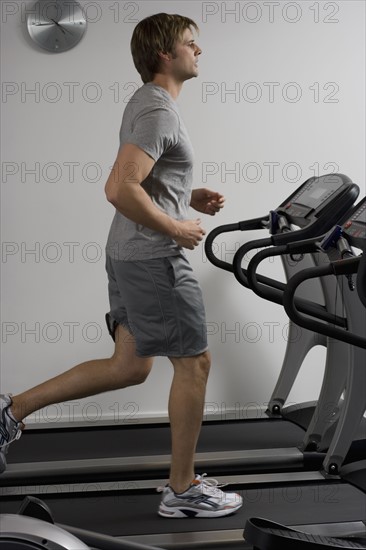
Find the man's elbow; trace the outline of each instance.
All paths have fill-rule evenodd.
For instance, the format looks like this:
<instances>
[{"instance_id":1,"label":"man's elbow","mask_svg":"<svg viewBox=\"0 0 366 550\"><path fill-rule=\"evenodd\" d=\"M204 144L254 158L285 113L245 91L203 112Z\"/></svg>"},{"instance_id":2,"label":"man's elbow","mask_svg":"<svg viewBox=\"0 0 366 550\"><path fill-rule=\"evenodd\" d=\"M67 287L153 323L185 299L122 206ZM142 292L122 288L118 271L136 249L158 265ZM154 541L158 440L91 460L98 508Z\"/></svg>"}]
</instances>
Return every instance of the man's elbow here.
<instances>
[{"instance_id":1,"label":"man's elbow","mask_svg":"<svg viewBox=\"0 0 366 550\"><path fill-rule=\"evenodd\" d=\"M116 187L114 186L110 186L106 185L105 190L105 194L108 202L112 204L121 214L127 215L129 211L129 204L130 202L128 194L121 186Z\"/></svg>"},{"instance_id":2,"label":"man's elbow","mask_svg":"<svg viewBox=\"0 0 366 550\"><path fill-rule=\"evenodd\" d=\"M123 191L123 187L122 189L121 185L117 185L109 180L108 180L105 186L105 194L107 201L111 203L114 207L119 208L120 204L124 202Z\"/></svg>"},{"instance_id":3,"label":"man's elbow","mask_svg":"<svg viewBox=\"0 0 366 550\"><path fill-rule=\"evenodd\" d=\"M114 207L117 200L116 192L109 184L108 186L108 181L104 189L107 201L111 203Z\"/></svg>"}]
</instances>

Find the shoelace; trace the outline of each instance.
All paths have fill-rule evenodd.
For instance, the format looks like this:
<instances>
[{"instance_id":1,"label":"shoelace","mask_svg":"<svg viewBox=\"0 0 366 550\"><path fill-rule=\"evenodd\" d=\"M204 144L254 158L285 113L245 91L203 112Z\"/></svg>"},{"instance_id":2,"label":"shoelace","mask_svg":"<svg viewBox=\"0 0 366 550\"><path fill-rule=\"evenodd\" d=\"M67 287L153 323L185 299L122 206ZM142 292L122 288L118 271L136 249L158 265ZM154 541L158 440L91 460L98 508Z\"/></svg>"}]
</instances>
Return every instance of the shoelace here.
<instances>
[{"instance_id":1,"label":"shoelace","mask_svg":"<svg viewBox=\"0 0 366 550\"><path fill-rule=\"evenodd\" d=\"M4 431L2 430L0 434L0 449L6 448L9 445L15 441L19 440L22 434L22 432L25 427L24 423L16 421L12 415L9 410L10 405L1 410L4 417L6 415L14 425L9 433L4 427ZM4 419L4 423L6 426L6 422ZM12 434L15 430L15 435ZM10 436L13 435L13 437Z\"/></svg>"},{"instance_id":2,"label":"shoelace","mask_svg":"<svg viewBox=\"0 0 366 550\"><path fill-rule=\"evenodd\" d=\"M191 486L195 484L196 480L200 482L196 485L201 484L206 488L209 490L214 492L217 489L219 489L228 485L228 483L226 483L220 484L218 480L214 478L207 478L207 473L203 473L201 476L197 476L194 481L193 481ZM160 493L164 491L165 487L167 487L168 485L164 487L162 486L157 487L156 491Z\"/></svg>"},{"instance_id":3,"label":"shoelace","mask_svg":"<svg viewBox=\"0 0 366 550\"><path fill-rule=\"evenodd\" d=\"M202 486L210 491L215 492L215 490L219 489L228 485L228 483L222 483L220 484L217 479L213 478L206 478L207 474L205 472L199 479Z\"/></svg>"},{"instance_id":4,"label":"shoelace","mask_svg":"<svg viewBox=\"0 0 366 550\"><path fill-rule=\"evenodd\" d=\"M19 440L22 434L22 432L20 429L12 439L8 440L4 438L1 441L0 449L6 449L9 445L18 440Z\"/></svg>"}]
</instances>

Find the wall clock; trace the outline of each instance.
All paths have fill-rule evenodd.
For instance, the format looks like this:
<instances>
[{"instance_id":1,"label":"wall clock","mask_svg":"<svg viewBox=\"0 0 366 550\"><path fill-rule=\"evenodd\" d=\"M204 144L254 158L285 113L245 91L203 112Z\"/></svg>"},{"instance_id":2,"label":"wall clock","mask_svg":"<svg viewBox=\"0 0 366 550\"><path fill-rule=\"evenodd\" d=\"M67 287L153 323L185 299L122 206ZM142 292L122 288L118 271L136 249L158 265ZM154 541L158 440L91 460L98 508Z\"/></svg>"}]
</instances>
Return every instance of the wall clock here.
<instances>
[{"instance_id":1,"label":"wall clock","mask_svg":"<svg viewBox=\"0 0 366 550\"><path fill-rule=\"evenodd\" d=\"M41 48L54 53L60 53L68 50L77 45L85 33L87 26L86 18L80 5L76 0L38 0L34 5L32 11L27 14L27 26L30 37Z\"/></svg>"}]
</instances>

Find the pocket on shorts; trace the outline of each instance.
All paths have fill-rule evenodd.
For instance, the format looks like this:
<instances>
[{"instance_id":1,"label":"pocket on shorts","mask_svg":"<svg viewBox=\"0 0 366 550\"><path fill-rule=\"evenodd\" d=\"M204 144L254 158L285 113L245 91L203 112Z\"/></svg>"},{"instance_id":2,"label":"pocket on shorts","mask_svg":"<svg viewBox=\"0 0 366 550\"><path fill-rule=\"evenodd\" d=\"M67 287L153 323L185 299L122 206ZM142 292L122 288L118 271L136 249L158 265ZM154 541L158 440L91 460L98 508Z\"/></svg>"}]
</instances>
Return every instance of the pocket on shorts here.
<instances>
[{"instance_id":1,"label":"pocket on shorts","mask_svg":"<svg viewBox=\"0 0 366 550\"><path fill-rule=\"evenodd\" d=\"M173 289L175 287L176 279L175 273L174 266L170 258L168 257L164 259L167 267L167 273L168 279Z\"/></svg>"}]
</instances>

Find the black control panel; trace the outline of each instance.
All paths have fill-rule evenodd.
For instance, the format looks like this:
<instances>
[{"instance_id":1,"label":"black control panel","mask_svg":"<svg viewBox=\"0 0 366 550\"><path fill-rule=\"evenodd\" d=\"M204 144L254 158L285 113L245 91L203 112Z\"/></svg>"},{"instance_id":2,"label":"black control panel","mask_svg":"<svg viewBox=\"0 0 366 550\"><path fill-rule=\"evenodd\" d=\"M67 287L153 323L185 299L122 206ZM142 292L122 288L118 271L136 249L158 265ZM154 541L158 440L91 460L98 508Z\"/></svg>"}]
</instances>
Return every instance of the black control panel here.
<instances>
[{"instance_id":1,"label":"black control panel","mask_svg":"<svg viewBox=\"0 0 366 550\"><path fill-rule=\"evenodd\" d=\"M328 199L332 197L343 186L343 182L338 175L328 175L317 178L313 181L310 182L293 197L292 202L309 208L316 209Z\"/></svg>"},{"instance_id":2,"label":"black control panel","mask_svg":"<svg viewBox=\"0 0 366 550\"><path fill-rule=\"evenodd\" d=\"M324 209L328 208L332 209L332 203L339 197L348 192L352 186L352 182L348 177L341 174L328 174L323 176L310 178L291 196L276 210L283 213L291 222L302 227L315 218L317 218L320 214L325 215Z\"/></svg>"},{"instance_id":3,"label":"black control panel","mask_svg":"<svg viewBox=\"0 0 366 550\"><path fill-rule=\"evenodd\" d=\"M358 204L348 220L343 224L342 229L345 234L351 245L359 248L364 249L366 245L366 197Z\"/></svg>"}]
</instances>

